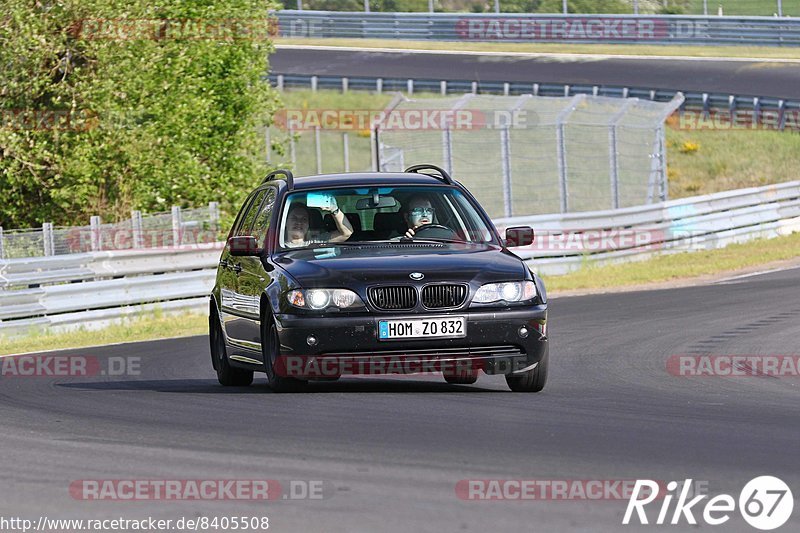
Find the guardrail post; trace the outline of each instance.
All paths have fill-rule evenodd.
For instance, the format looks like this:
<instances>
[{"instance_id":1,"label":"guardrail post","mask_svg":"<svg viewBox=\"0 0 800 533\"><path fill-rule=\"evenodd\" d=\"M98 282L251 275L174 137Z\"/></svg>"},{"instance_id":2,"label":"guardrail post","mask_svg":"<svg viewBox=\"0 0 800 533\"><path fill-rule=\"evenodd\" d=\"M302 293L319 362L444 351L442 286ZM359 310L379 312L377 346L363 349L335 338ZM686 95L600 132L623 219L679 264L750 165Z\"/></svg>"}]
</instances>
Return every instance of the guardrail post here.
<instances>
[{"instance_id":1,"label":"guardrail post","mask_svg":"<svg viewBox=\"0 0 800 533\"><path fill-rule=\"evenodd\" d=\"M409 95L413 95L414 89L414 80L412 79L408 79L407 82L407 91Z\"/></svg>"},{"instance_id":2,"label":"guardrail post","mask_svg":"<svg viewBox=\"0 0 800 533\"><path fill-rule=\"evenodd\" d=\"M211 224L214 228L218 228L219 224L220 216L219 207L219 203L215 201L211 201L213 202L209 202L209 220Z\"/></svg>"},{"instance_id":3,"label":"guardrail post","mask_svg":"<svg viewBox=\"0 0 800 533\"><path fill-rule=\"evenodd\" d=\"M440 84L440 93L443 97L444 96L447 94L447 81L441 81Z\"/></svg>"},{"instance_id":4,"label":"guardrail post","mask_svg":"<svg viewBox=\"0 0 800 533\"><path fill-rule=\"evenodd\" d=\"M779 113L778 119L779 127L778 125L780 131L784 131L785 127L785 121L786 123L785 116L786 104L785 100L779 100L778 107L778 115ZM0 230L0 236L3 234Z\"/></svg>"},{"instance_id":5,"label":"guardrail post","mask_svg":"<svg viewBox=\"0 0 800 533\"><path fill-rule=\"evenodd\" d=\"M311 88L312 92L317 92L318 84L318 76L314 75L312 76L311 77Z\"/></svg>"},{"instance_id":6,"label":"guardrail post","mask_svg":"<svg viewBox=\"0 0 800 533\"><path fill-rule=\"evenodd\" d=\"M708 118L710 116L709 103L709 94L707 93L702 93L703 110L703 114L704 118Z\"/></svg>"},{"instance_id":7,"label":"guardrail post","mask_svg":"<svg viewBox=\"0 0 800 533\"><path fill-rule=\"evenodd\" d=\"M284 75L278 73L277 78L277 88L279 91L283 91L284 87Z\"/></svg>"},{"instance_id":8,"label":"guardrail post","mask_svg":"<svg viewBox=\"0 0 800 533\"><path fill-rule=\"evenodd\" d=\"M133 210L131 213L131 221L132 233L133 249L140 249L144 247L142 231L143 231L142 215L140 210Z\"/></svg>"},{"instance_id":9,"label":"guardrail post","mask_svg":"<svg viewBox=\"0 0 800 533\"><path fill-rule=\"evenodd\" d=\"M322 174L322 165L321 142L321 135L319 126L315 126L314 130L315 134L315 153L317 174Z\"/></svg>"},{"instance_id":10,"label":"guardrail post","mask_svg":"<svg viewBox=\"0 0 800 533\"><path fill-rule=\"evenodd\" d=\"M344 169L345 173L350 171L349 144L349 136L347 132L343 132L343 149Z\"/></svg>"},{"instance_id":11,"label":"guardrail post","mask_svg":"<svg viewBox=\"0 0 800 533\"><path fill-rule=\"evenodd\" d=\"M4 239L3 228L4 227L0 226L0 260L6 259L5 258L5 254Z\"/></svg>"},{"instance_id":12,"label":"guardrail post","mask_svg":"<svg viewBox=\"0 0 800 533\"><path fill-rule=\"evenodd\" d=\"M177 247L182 244L182 221L181 210L179 206L172 206L171 212L172 214L172 226L173 246Z\"/></svg>"},{"instance_id":13,"label":"guardrail post","mask_svg":"<svg viewBox=\"0 0 800 533\"><path fill-rule=\"evenodd\" d=\"M342 82L342 91L343 93L347 93L349 88L349 78L347 77L342 77L341 84Z\"/></svg>"},{"instance_id":14,"label":"guardrail post","mask_svg":"<svg viewBox=\"0 0 800 533\"><path fill-rule=\"evenodd\" d=\"M51 222L45 222L42 226L43 240L44 256L54 256L54 250L53 227Z\"/></svg>"},{"instance_id":15,"label":"guardrail post","mask_svg":"<svg viewBox=\"0 0 800 533\"><path fill-rule=\"evenodd\" d=\"M534 83L533 86L533 94L534 96L538 96L539 94L539 89L540 87L538 83Z\"/></svg>"},{"instance_id":16,"label":"guardrail post","mask_svg":"<svg viewBox=\"0 0 800 533\"><path fill-rule=\"evenodd\" d=\"M753 126L757 127L760 121L761 108L760 99L759 97L753 97Z\"/></svg>"},{"instance_id":17,"label":"guardrail post","mask_svg":"<svg viewBox=\"0 0 800 533\"><path fill-rule=\"evenodd\" d=\"M506 82L504 82L503 87L503 95L505 96L509 96L510 90L510 83Z\"/></svg>"},{"instance_id":18,"label":"guardrail post","mask_svg":"<svg viewBox=\"0 0 800 533\"><path fill-rule=\"evenodd\" d=\"M503 193L504 213L505 217L512 217L512 194L511 171L510 136L510 125L506 124L500 131L501 155L503 181L502 184Z\"/></svg>"},{"instance_id":19,"label":"guardrail post","mask_svg":"<svg viewBox=\"0 0 800 533\"><path fill-rule=\"evenodd\" d=\"M100 251L102 247L102 241L100 231L101 220L99 216L90 216L91 251Z\"/></svg>"},{"instance_id":20,"label":"guardrail post","mask_svg":"<svg viewBox=\"0 0 800 533\"><path fill-rule=\"evenodd\" d=\"M471 84L471 93L473 94L477 94L478 88L478 83L475 81L474 80Z\"/></svg>"},{"instance_id":21,"label":"guardrail post","mask_svg":"<svg viewBox=\"0 0 800 533\"><path fill-rule=\"evenodd\" d=\"M383 79L381 78L377 78L376 81L376 92L379 94L381 94L383 90Z\"/></svg>"},{"instance_id":22,"label":"guardrail post","mask_svg":"<svg viewBox=\"0 0 800 533\"><path fill-rule=\"evenodd\" d=\"M729 95L729 116L732 123L735 119L736 104L734 95Z\"/></svg>"}]
</instances>

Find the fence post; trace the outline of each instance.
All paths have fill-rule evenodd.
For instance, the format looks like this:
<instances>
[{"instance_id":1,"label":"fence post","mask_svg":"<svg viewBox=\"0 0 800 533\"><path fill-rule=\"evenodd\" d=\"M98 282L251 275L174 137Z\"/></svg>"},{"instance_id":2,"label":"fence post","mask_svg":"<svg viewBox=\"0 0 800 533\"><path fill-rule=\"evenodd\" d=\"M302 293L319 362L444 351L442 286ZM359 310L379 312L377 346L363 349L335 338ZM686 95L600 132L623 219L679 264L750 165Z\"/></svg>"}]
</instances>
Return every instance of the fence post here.
<instances>
[{"instance_id":1,"label":"fence post","mask_svg":"<svg viewBox=\"0 0 800 533\"><path fill-rule=\"evenodd\" d=\"M639 14L639 1L637 0L633 0L633 4L634 14L637 15Z\"/></svg>"},{"instance_id":2,"label":"fence post","mask_svg":"<svg viewBox=\"0 0 800 533\"><path fill-rule=\"evenodd\" d=\"M569 104L558 114L556 121L557 158L558 164L560 199L560 208L562 213L566 213L569 209L568 192L568 174L566 151L565 130L566 120L579 103L587 97L584 94L574 95Z\"/></svg>"},{"instance_id":3,"label":"fence post","mask_svg":"<svg viewBox=\"0 0 800 533\"><path fill-rule=\"evenodd\" d=\"M284 75L278 73L277 78L277 88L279 91L283 91L284 87Z\"/></svg>"},{"instance_id":4,"label":"fence post","mask_svg":"<svg viewBox=\"0 0 800 533\"><path fill-rule=\"evenodd\" d=\"M376 92L379 94L381 94L383 90L383 78L377 78L376 83Z\"/></svg>"},{"instance_id":5,"label":"fence post","mask_svg":"<svg viewBox=\"0 0 800 533\"><path fill-rule=\"evenodd\" d=\"M562 5L563 3L563 14L566 15L568 14L568 0L563 0Z\"/></svg>"},{"instance_id":6,"label":"fence post","mask_svg":"<svg viewBox=\"0 0 800 533\"><path fill-rule=\"evenodd\" d=\"M318 76L314 75L312 76L311 77L311 88L312 92L317 92L318 84Z\"/></svg>"},{"instance_id":7,"label":"fence post","mask_svg":"<svg viewBox=\"0 0 800 533\"><path fill-rule=\"evenodd\" d=\"M409 95L413 95L414 89L414 80L412 79L408 79L407 82L407 91Z\"/></svg>"},{"instance_id":8,"label":"fence post","mask_svg":"<svg viewBox=\"0 0 800 533\"><path fill-rule=\"evenodd\" d=\"M505 217L512 217L512 194L511 171L510 136L510 125L506 124L500 131L501 153L502 170L503 180L502 185L503 193L504 213Z\"/></svg>"},{"instance_id":9,"label":"fence post","mask_svg":"<svg viewBox=\"0 0 800 533\"><path fill-rule=\"evenodd\" d=\"M49 222L45 222L42 226L44 253L45 256L53 256L54 252L53 225Z\"/></svg>"},{"instance_id":10,"label":"fence post","mask_svg":"<svg viewBox=\"0 0 800 533\"><path fill-rule=\"evenodd\" d=\"M703 10L704 16L708 17L708 0L703 0Z\"/></svg>"},{"instance_id":11,"label":"fence post","mask_svg":"<svg viewBox=\"0 0 800 533\"><path fill-rule=\"evenodd\" d=\"M3 229L1 225L0 227L0 260L1 260L5 259L5 255L4 240Z\"/></svg>"},{"instance_id":12,"label":"fence post","mask_svg":"<svg viewBox=\"0 0 800 533\"><path fill-rule=\"evenodd\" d=\"M452 148L452 142L450 126L448 123L442 131L442 156L445 169L451 175L453 171Z\"/></svg>"},{"instance_id":13,"label":"fence post","mask_svg":"<svg viewBox=\"0 0 800 533\"><path fill-rule=\"evenodd\" d=\"M181 210L179 206L172 206L171 212L172 214L172 224L173 246L177 247L181 245L182 241L182 221Z\"/></svg>"},{"instance_id":14,"label":"fence post","mask_svg":"<svg viewBox=\"0 0 800 533\"><path fill-rule=\"evenodd\" d=\"M349 78L347 77L342 77L342 91L343 93L347 93L349 89Z\"/></svg>"},{"instance_id":15,"label":"fence post","mask_svg":"<svg viewBox=\"0 0 800 533\"><path fill-rule=\"evenodd\" d=\"M373 171L377 172L381 171L380 167L381 161L380 162L379 143L379 131L377 125L371 130L370 137L371 155L372 165Z\"/></svg>"},{"instance_id":16,"label":"fence post","mask_svg":"<svg viewBox=\"0 0 800 533\"><path fill-rule=\"evenodd\" d=\"M296 148L295 144L294 131L292 126L290 123L289 128L290 154L291 161L295 172L296 170Z\"/></svg>"},{"instance_id":17,"label":"fence post","mask_svg":"<svg viewBox=\"0 0 800 533\"><path fill-rule=\"evenodd\" d=\"M321 142L321 135L319 126L315 126L315 148L316 166L317 174L322 174L322 165Z\"/></svg>"},{"instance_id":18,"label":"fence post","mask_svg":"<svg viewBox=\"0 0 800 533\"><path fill-rule=\"evenodd\" d=\"M91 216L90 219L91 247L91 251L100 251L102 247L102 241L100 233L100 228L101 220L99 216Z\"/></svg>"},{"instance_id":19,"label":"fence post","mask_svg":"<svg viewBox=\"0 0 800 533\"><path fill-rule=\"evenodd\" d=\"M661 168L661 175L659 197L662 202L667 201L668 197L668 181L666 159L666 137L665 130L662 123L662 125L658 130L660 151L659 156Z\"/></svg>"},{"instance_id":20,"label":"fence post","mask_svg":"<svg viewBox=\"0 0 800 533\"><path fill-rule=\"evenodd\" d=\"M142 216L141 211L137 210L133 210L131 213L131 223L132 233L133 249L140 249L144 247L142 231L143 229Z\"/></svg>"},{"instance_id":21,"label":"fence post","mask_svg":"<svg viewBox=\"0 0 800 533\"><path fill-rule=\"evenodd\" d=\"M349 144L349 136L347 132L343 132L343 149L344 169L345 173L350 171Z\"/></svg>"},{"instance_id":22,"label":"fence post","mask_svg":"<svg viewBox=\"0 0 800 533\"><path fill-rule=\"evenodd\" d=\"M447 94L447 81L440 81L440 93L443 97L444 96Z\"/></svg>"},{"instance_id":23,"label":"fence post","mask_svg":"<svg viewBox=\"0 0 800 533\"><path fill-rule=\"evenodd\" d=\"M609 156L611 187L612 209L618 209L620 204L619 199L619 157L617 136L619 123L629 108L639 101L635 98L626 101L622 106L611 118L609 122Z\"/></svg>"},{"instance_id":24,"label":"fence post","mask_svg":"<svg viewBox=\"0 0 800 533\"><path fill-rule=\"evenodd\" d=\"M783 17L783 11L782 0L777 0L777 13L779 17Z\"/></svg>"}]
</instances>

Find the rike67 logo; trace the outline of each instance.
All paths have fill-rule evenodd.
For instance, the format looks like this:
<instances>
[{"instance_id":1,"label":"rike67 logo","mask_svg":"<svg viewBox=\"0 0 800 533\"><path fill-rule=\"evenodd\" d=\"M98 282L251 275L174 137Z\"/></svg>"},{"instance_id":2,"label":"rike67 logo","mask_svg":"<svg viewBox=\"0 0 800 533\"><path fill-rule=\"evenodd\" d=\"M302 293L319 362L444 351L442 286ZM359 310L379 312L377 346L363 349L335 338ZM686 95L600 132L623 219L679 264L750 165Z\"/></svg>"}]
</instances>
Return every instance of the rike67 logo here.
<instances>
[{"instance_id":1,"label":"rike67 logo","mask_svg":"<svg viewBox=\"0 0 800 533\"><path fill-rule=\"evenodd\" d=\"M740 492L738 499L739 512L744 520L751 526L760 530L773 530L785 524L791 516L794 504L793 495L787 484L780 479L772 476L760 476L749 481ZM722 494L713 497L701 505L708 495L699 495L689 499L692 480L687 478L682 485L675 481L667 483L667 493L664 497L654 524L661 525L668 524L675 525L685 523L692 525L697 525L696 513L700 514L705 523L711 525L722 525L729 521L738 504L732 495ZM639 524L646 525L651 523L644 508L659 497L659 484L652 480L637 480L627 506L622 524L627 525L638 520ZM677 495L674 509L670 509Z\"/></svg>"}]
</instances>

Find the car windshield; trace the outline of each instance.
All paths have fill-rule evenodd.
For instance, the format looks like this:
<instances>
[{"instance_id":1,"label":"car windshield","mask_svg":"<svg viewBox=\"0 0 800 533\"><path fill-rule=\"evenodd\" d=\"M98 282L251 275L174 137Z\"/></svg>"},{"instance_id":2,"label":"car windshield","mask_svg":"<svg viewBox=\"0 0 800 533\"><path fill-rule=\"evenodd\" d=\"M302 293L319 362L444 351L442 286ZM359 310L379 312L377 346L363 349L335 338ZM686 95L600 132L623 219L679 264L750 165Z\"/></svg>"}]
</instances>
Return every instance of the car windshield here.
<instances>
[{"instance_id":1,"label":"car windshield","mask_svg":"<svg viewBox=\"0 0 800 533\"><path fill-rule=\"evenodd\" d=\"M472 203L461 191L452 187L400 187L387 187L323 189L293 193L287 196L280 218L279 247L285 249L334 244L342 245L391 241L406 243L425 241L468 243L497 243L494 234Z\"/></svg>"}]
</instances>

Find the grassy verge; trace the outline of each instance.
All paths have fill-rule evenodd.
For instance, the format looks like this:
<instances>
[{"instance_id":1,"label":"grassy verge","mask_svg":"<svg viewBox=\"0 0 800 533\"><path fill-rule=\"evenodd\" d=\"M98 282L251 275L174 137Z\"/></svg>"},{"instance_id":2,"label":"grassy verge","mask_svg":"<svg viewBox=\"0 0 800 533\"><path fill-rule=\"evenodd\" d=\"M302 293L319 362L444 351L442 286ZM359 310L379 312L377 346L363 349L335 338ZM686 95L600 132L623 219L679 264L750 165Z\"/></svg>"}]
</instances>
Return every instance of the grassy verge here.
<instances>
[{"instance_id":1,"label":"grassy verge","mask_svg":"<svg viewBox=\"0 0 800 533\"><path fill-rule=\"evenodd\" d=\"M123 342L142 341L207 333L208 329L208 320L206 315L191 313L176 315L156 314L154 316L134 318L120 324L112 325L102 329L88 331L84 329L61 333L32 334L28 336L17 337L8 339L0 337L0 355L54 350L68 348L78 348Z\"/></svg>"},{"instance_id":2,"label":"grassy verge","mask_svg":"<svg viewBox=\"0 0 800 533\"><path fill-rule=\"evenodd\" d=\"M761 239L747 243L731 245L725 248L709 251L680 253L659 256L647 261L605 266L587 266L576 272L561 276L548 276L544 277L548 291L553 292L584 289L604 289L695 278L702 276L722 274L776 261L792 259L800 256L800 232L772 239Z\"/></svg>"},{"instance_id":3,"label":"grassy verge","mask_svg":"<svg viewBox=\"0 0 800 533\"><path fill-rule=\"evenodd\" d=\"M711 57L782 59L800 59L800 49L794 48L732 46L728 47L716 46L683 46L608 44L604 45L594 44L528 43L491 43L459 42L409 41L374 39L281 38L274 41L279 45L307 45L367 48L417 49L430 50L491 52L507 52L549 54L629 55L656 56Z\"/></svg>"}]
</instances>

